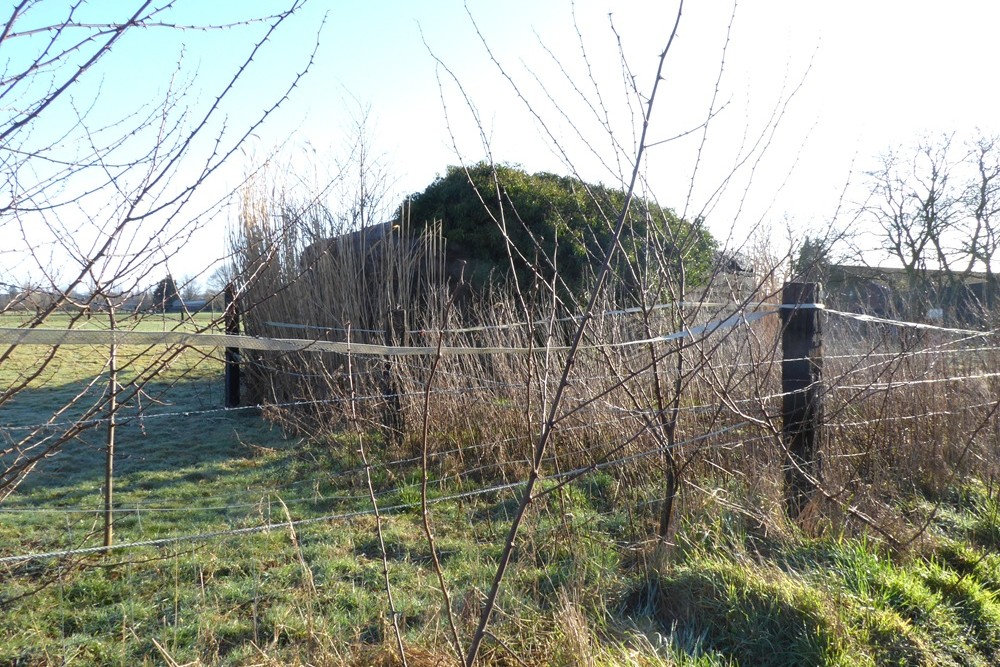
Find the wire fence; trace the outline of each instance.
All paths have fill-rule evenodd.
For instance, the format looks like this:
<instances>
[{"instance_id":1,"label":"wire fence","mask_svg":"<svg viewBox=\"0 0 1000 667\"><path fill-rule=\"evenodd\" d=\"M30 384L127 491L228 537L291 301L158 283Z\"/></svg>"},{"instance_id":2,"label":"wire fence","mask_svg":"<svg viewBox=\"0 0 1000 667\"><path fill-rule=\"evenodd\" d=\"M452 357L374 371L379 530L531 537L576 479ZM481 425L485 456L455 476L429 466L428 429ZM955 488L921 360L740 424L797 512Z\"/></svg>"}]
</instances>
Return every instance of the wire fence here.
<instances>
[{"instance_id":1,"label":"wire fence","mask_svg":"<svg viewBox=\"0 0 1000 667\"><path fill-rule=\"evenodd\" d=\"M111 506L124 539L115 544L18 551L9 545L0 554L0 565L217 540L311 525L332 524L375 513L372 497L383 515L412 512L423 481L405 475L422 468L434 492L429 505L479 500L492 502L523 487L524 472L536 467L555 485L604 471L632 479L656 470L665 456L738 475L746 459L781 470L782 401L793 393L780 389L782 363L816 359L782 358L776 348L779 308L745 309L677 330L641 336L594 337L584 346L567 381L568 395L563 409L546 421L545 406L562 381L553 370L565 361L568 345L441 345L442 337L524 329L552 324L544 321L414 332L439 337L436 345L394 345L167 331L0 329L0 342L13 346L169 346L181 349L223 347L270 354L243 359L248 370L311 386L300 395L231 408L126 403L113 414L0 425L6 448L2 461L15 461L54 433L97 430L111 423L124 427L218 419L225 423L243 414L265 412L294 432L297 424L315 426L317 413L329 420L327 428L309 437L340 434L339 447L349 447L353 437L371 439L385 426L372 416L394 403L410 425L434 412L431 440L419 437L420 427L404 427L397 447L385 447L378 462L315 471L296 479L174 501L156 497L125 500ZM825 309L826 326L834 330L824 356L821 392L825 401L824 484L843 490L859 488L886 474L886 466L923 465L929 460L944 460L957 472L998 443L981 428L986 421L995 429L1000 373L989 370L999 357L994 333L895 320ZM103 504L21 504L16 493L0 506L0 516L30 518L44 528L46 517L105 516ZM190 525L191 517L217 529L144 537L141 522L144 515L175 516L146 529ZM381 391L359 392L351 385L355 373L378 373L385 369L393 378ZM260 508L278 499L296 513L283 521L250 521L267 516ZM543 429L552 429L556 445L539 459L534 456L534 441ZM656 388L662 381L683 390L683 400L664 403ZM332 355L339 364L300 365L301 355ZM365 474L385 480L370 496L361 483ZM501 368L501 358L527 356L544 359ZM349 368L352 359L371 357L383 365ZM629 309L601 314L623 320L642 312ZM633 499L637 511L659 500ZM680 349L693 368L689 371L678 363ZM916 341L899 338L904 330L919 334ZM90 385L101 387L100 374Z\"/></svg>"}]
</instances>

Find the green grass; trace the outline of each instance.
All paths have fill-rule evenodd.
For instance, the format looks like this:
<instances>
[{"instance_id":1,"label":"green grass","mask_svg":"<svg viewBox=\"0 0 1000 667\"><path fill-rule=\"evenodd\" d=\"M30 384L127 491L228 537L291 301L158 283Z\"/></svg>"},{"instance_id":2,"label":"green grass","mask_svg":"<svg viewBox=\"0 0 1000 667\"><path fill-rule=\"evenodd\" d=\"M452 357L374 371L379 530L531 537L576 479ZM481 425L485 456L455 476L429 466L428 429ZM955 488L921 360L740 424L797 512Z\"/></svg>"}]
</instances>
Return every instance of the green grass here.
<instances>
[{"instance_id":1,"label":"green grass","mask_svg":"<svg viewBox=\"0 0 1000 667\"><path fill-rule=\"evenodd\" d=\"M740 499L740 485L729 479L717 495L706 479L707 504L686 509L671 548L635 546L654 535L657 488L624 488L610 473L596 473L546 494L533 504L519 539L494 621L483 655L487 664L516 665L507 648L530 665L991 665L1000 662L1000 563L996 497L972 481L939 498L908 498L909 508L938 503L926 538L905 553L892 553L874 538L830 530L815 538L786 523L757 496L751 513L712 498ZM192 413L126 422L118 431L115 540L121 543L277 524L271 532L192 540L67 559L47 558L0 567L0 664L163 665L160 646L178 664L383 664L392 643L375 518L365 513L289 528L285 518L304 519L366 511L370 505L353 434L316 444L289 437L252 413L214 411L222 400L219 359L189 349L149 384L150 394L161 397L149 413ZM0 556L99 545L103 475L102 430L96 428L45 462L0 509ZM459 630L468 642L517 503L518 488L432 505L432 526ZM446 617L419 511L411 508L386 513L382 526L393 593L413 666L449 655ZM5 423L31 423L102 368L94 352L61 359L63 369L17 397L21 407L4 413ZM419 472L412 467L379 465L394 458L376 433L363 433L382 507L419 503ZM470 489L452 480L430 484L432 499Z\"/></svg>"},{"instance_id":2,"label":"green grass","mask_svg":"<svg viewBox=\"0 0 1000 667\"><path fill-rule=\"evenodd\" d=\"M99 400L107 388L109 349L96 346L61 347L50 359L51 346L23 345L16 347L0 366L0 388L14 387L31 378L31 382L3 405L2 425L8 427L26 427L46 421L51 414L69 404L75 404L58 422L70 421ZM144 394L133 401L131 413L136 413L140 407L144 413L166 412L176 405L188 409L197 409L208 403L216 406L222 390L220 379L221 350L209 348L167 349L161 346L122 345L117 350L118 382L128 391L130 384L139 383L146 387ZM124 319L119 325L122 329L144 331L189 330L204 329L212 324L211 315L198 315L193 320L171 315L146 315L137 320ZM96 314L91 320L78 320L73 328L107 329L107 322ZM68 315L56 314L46 321L44 328L65 328L71 323ZM17 326L24 318L18 314L1 314L0 326ZM131 412L127 405L124 414Z\"/></svg>"}]
</instances>

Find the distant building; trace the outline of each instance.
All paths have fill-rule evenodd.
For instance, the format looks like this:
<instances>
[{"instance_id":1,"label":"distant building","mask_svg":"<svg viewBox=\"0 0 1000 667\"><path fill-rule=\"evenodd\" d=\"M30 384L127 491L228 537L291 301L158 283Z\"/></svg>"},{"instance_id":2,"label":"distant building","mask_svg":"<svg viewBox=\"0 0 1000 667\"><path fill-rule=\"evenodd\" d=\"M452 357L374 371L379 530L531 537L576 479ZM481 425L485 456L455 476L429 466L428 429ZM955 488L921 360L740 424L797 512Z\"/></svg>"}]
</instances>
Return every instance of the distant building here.
<instances>
[{"instance_id":1,"label":"distant building","mask_svg":"<svg viewBox=\"0 0 1000 667\"><path fill-rule=\"evenodd\" d=\"M998 277L992 273L978 272L953 272L929 269L915 270L892 267L878 267L831 264L824 269L822 277L826 302L834 307L884 317L936 322L959 326L983 326L991 320L997 308L998 288Z\"/></svg>"},{"instance_id":2,"label":"distant building","mask_svg":"<svg viewBox=\"0 0 1000 667\"><path fill-rule=\"evenodd\" d=\"M171 300L166 309L165 312L171 313L188 312L192 313L199 312L208 308L209 301L204 299L196 299L184 300L181 297Z\"/></svg>"}]
</instances>

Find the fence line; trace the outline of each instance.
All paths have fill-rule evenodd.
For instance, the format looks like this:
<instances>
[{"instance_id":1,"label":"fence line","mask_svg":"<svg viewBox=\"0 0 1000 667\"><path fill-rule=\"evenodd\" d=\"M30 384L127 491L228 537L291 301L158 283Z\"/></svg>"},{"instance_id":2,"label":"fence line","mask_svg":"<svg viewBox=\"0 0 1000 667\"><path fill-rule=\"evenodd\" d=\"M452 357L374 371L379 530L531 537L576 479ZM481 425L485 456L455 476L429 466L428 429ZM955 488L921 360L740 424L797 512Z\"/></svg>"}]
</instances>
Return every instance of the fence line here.
<instances>
[{"instance_id":1,"label":"fence line","mask_svg":"<svg viewBox=\"0 0 1000 667\"><path fill-rule=\"evenodd\" d=\"M941 332L974 337L982 337L996 335L996 330L984 331L944 327L936 325L877 317L871 315L834 310L826 308L825 312L831 315L852 319L868 323L877 323L890 325L898 327Z\"/></svg>"},{"instance_id":2,"label":"fence line","mask_svg":"<svg viewBox=\"0 0 1000 667\"><path fill-rule=\"evenodd\" d=\"M336 405L366 402L380 402L388 398L419 398L428 393L435 395L471 394L484 390L498 388L523 389L526 385L506 382L494 382L475 387L468 387L424 390L407 392L371 394L353 397L301 400L227 407L161 412L144 412L140 414L122 415L125 409L119 410L119 425L140 421L216 415L223 417L233 413L323 405ZM9 432L64 429L75 426L98 426L108 423L108 417L79 420L23 425L0 425L0 432ZM826 359L866 359L871 357L888 356L887 362L912 357L937 354L932 351L922 350L909 353L904 352L894 353L846 355L828 355ZM582 383L617 380L616 375L592 375L574 378L574 381ZM991 351L1000 350L1000 346L967 350L945 350L941 354ZM706 404L679 408L682 412L710 409L719 405ZM483 380L472 375L467 376L457 373L437 369L437 374ZM845 372L841 377L871 369L874 364ZM729 368L758 367L759 363L729 364ZM770 400L784 397L784 393L772 393L759 400ZM607 406L614 409L636 414L632 409L615 406ZM636 379L652 373L651 369L632 377ZM754 401L758 398L739 399L734 403ZM406 365L413 369L428 370L424 367ZM779 366L781 359L772 358L774 365ZM276 372L285 372L280 369L270 368Z\"/></svg>"},{"instance_id":3,"label":"fence line","mask_svg":"<svg viewBox=\"0 0 1000 667\"><path fill-rule=\"evenodd\" d=\"M995 352L1000 351L1000 346L992 346L965 348L940 349L956 343L954 341L919 350L891 352L874 352L851 354L842 354L836 355L824 354L824 359L831 360L884 358L890 361L898 359L904 359L925 356L943 356Z\"/></svg>"},{"instance_id":4,"label":"fence line","mask_svg":"<svg viewBox=\"0 0 1000 667\"><path fill-rule=\"evenodd\" d=\"M209 506L166 507L132 502L115 506L115 511L127 514L165 512L187 512L191 513L247 509L260 506L266 496L273 495L277 496L279 491L304 484L340 479L363 473L366 467L361 466L352 469L300 480L288 484L254 490L246 489L245 495L256 494L260 499L254 502ZM996 402L983 402L952 409L859 421L842 422L834 421L826 423L830 428L851 428L879 423L912 421L927 417L948 416L994 406ZM8 505L0 507L0 514L99 514L103 511L100 507L64 506L46 508L34 507L12 507ZM330 495L308 498L281 498L287 504L298 504L368 500L369 493L353 495ZM515 437L429 453L429 457L436 458L507 444L524 438ZM527 459L513 460L481 466L432 480L437 485L507 464L518 463L531 463ZM404 465L418 463L421 459L421 455L372 465L372 469L385 470ZM419 482L408 484L376 492L376 496L380 497L419 486ZM593 428L596 424L590 423L576 426L564 427L565 431L572 431ZM595 446L582 450L574 450L573 455L587 454L600 447ZM223 496L199 496L201 500L219 498ZM725 406L718 404L699 407L711 409ZM619 422L610 419L602 424ZM638 415L635 411L628 410L629 414ZM554 458L548 457L545 462L551 462Z\"/></svg>"},{"instance_id":5,"label":"fence line","mask_svg":"<svg viewBox=\"0 0 1000 667\"><path fill-rule=\"evenodd\" d=\"M866 385L842 385L831 388L838 390L877 390L879 391L904 388L917 385L964 381L970 380L987 379L1000 377L1000 372L994 372L975 375L958 376L942 378L930 378L897 382L886 382L870 383Z\"/></svg>"},{"instance_id":6,"label":"fence line","mask_svg":"<svg viewBox=\"0 0 1000 667\"><path fill-rule=\"evenodd\" d=\"M262 533L324 522L342 521L375 514L373 508L274 523L187 535L121 543L110 545L32 553L0 557L0 566L47 559L108 553L115 551L152 547L157 548L174 544L200 542L215 539ZM572 480L592 472L604 470L614 466L663 453L671 449L678 449L746 426L750 422L744 422L704 434L670 445L655 448L627 456L546 476L547 480ZM499 484L473 490L427 499L429 505L471 498L506 491L525 485L523 479L515 482ZM379 513L388 514L419 508L422 504L416 502L399 504L379 508ZM741 445L746 441L741 439L724 444L729 447Z\"/></svg>"},{"instance_id":7,"label":"fence line","mask_svg":"<svg viewBox=\"0 0 1000 667\"><path fill-rule=\"evenodd\" d=\"M468 333L548 325L554 323L577 322L583 319L584 315L571 315L556 318L459 328L431 329L421 329L409 332L422 335ZM679 306L692 309L714 307L724 308L729 307L738 307L743 308L743 304L736 302L682 302L676 304L664 303L646 307L639 306L596 313L591 317L596 319L651 312L668 309L674 309ZM265 321L264 325L281 328L322 331L340 333L355 333L384 334L384 330L332 327L281 322Z\"/></svg>"},{"instance_id":8,"label":"fence line","mask_svg":"<svg viewBox=\"0 0 1000 667\"><path fill-rule=\"evenodd\" d=\"M246 349L278 351L338 351L342 353L405 357L436 355L439 348L372 345L298 339L258 338L220 334L201 334L178 332L134 332L34 329L0 329L0 341L15 344L59 345L156 344L239 347ZM155 547L189 541L202 541L215 538L273 531L292 526L347 519L373 513L373 510L361 510L263 525L82 549L0 557L0 565L47 558L108 552L128 548ZM709 334L757 321L780 311L775 309L735 314L729 317L661 336L600 345L586 345L585 349L619 348L659 343ZM565 479L641 459L718 436L748 426L751 422L743 421L675 444L646 450L613 460L558 473L546 477L553 480ZM271 407L287 407L315 404L342 404L362 400L385 400L385 393L374 396L289 402L281 405L264 405L166 413L143 414L118 418L119 423L163 417L233 412ZM895 320L825 309L830 315L867 322L954 334L973 339L995 335L993 331L977 331ZM875 382L865 385L834 385L828 390L862 390L885 391L922 384L979 380L1000 377L1000 372L942 378L928 378L898 382ZM560 346L535 348L471 347L441 347L441 354L512 354L560 351L568 348ZM890 360L922 355L967 353L1000 349L995 347L982 347L969 350L923 350L911 352L830 356L837 359L866 358L879 355L890 356ZM431 504L509 490L524 483L517 481L431 499ZM472 468L435 480L436 484L465 479L480 472L507 465L528 462L515 460ZM433 394L474 394L489 387L470 387L465 388L397 393L397 396L425 396L429 392ZM141 511L211 511L257 507L263 500L259 502L208 508L147 508ZM287 501L291 503L361 501L369 496L360 494L348 496L331 496L312 500L301 498ZM793 391L730 401L730 405L745 402L763 403L802 391ZM485 447L495 447L506 441L485 443L453 449L450 453L465 452ZM928 416L952 414L957 411L943 411L934 413L886 418L900 421ZM733 447L771 436L760 436L712 445ZM379 510L390 513L420 506L415 503L393 505ZM377 492L379 497L416 487L416 483ZM830 423L838 427L859 426L876 422L872 420L867 422ZM385 464L379 468L417 461L419 456ZM71 510L37 508L23 512L70 512ZM870 365L843 373L838 379L875 367ZM610 406L637 416L652 414L648 411L636 411ZM726 408L723 404L699 406L703 409ZM803 309L824 309L820 304L807 304ZM32 427L0 427L1 432ZM595 446L573 454L585 454L599 448ZM130 512L133 505L123 505L119 511ZM107 423L107 418L83 423ZM571 428L593 428L595 424L587 424ZM15 512L14 508L0 508L0 512ZM44 424L38 428L55 428L54 424ZM324 478L328 480L348 474L343 473ZM99 508L80 512L101 513ZM453 330L453 332L475 331L480 329ZM524 439L516 436L507 443ZM967 406L964 411L982 406ZM444 451L431 456L444 456ZM352 474L365 470L359 467ZM67 426L80 424L72 421Z\"/></svg>"},{"instance_id":9,"label":"fence line","mask_svg":"<svg viewBox=\"0 0 1000 667\"><path fill-rule=\"evenodd\" d=\"M365 343L324 341L312 339L266 338L227 334L192 333L176 331L161 332L110 330L99 331L76 329L34 329L0 328L0 344L57 346L74 345L171 345L195 347L225 347L261 351L284 352L324 352L370 356L444 356L502 354L532 354L569 351L569 346L511 347L489 346L393 346ZM713 333L759 320L779 312L775 309L735 315L664 335L613 343L584 345L580 349L600 349L629 347L667 342Z\"/></svg>"},{"instance_id":10,"label":"fence line","mask_svg":"<svg viewBox=\"0 0 1000 667\"><path fill-rule=\"evenodd\" d=\"M244 509L261 505L259 501L206 507L153 507L140 503L126 503L119 506L123 513L146 512L184 512L218 511L232 509ZM348 470L325 474L321 477L314 477L279 486L245 491L259 497L302 484L347 478L364 473L366 466L359 466ZM19 514L46 513L87 514L103 511L98 507L57 507L44 509L25 507L8 507L0 507L0 513ZM441 451L428 453L428 458L433 459L495 447L523 440L524 435ZM498 467L515 463L531 463L527 458L500 462L466 469L461 472L430 480L435 484L441 484ZM284 502L297 503L369 499L369 493L352 496L325 496L316 501L306 498L293 498ZM371 465L371 469L386 470L404 465L418 463L422 460L422 455ZM561 432L583 430L606 424L621 424L620 419L610 419L604 422L582 424L560 428ZM377 497L420 486L418 482L376 492ZM586 449L576 450L573 454L586 454L599 449L600 444ZM199 496L199 500L209 500L223 496ZM543 462L551 463L555 457L547 457ZM226 494L230 497L236 494Z\"/></svg>"},{"instance_id":11,"label":"fence line","mask_svg":"<svg viewBox=\"0 0 1000 667\"><path fill-rule=\"evenodd\" d=\"M368 401L381 402L387 397L408 398L418 398L427 395L470 395L491 387L483 386L402 392L393 394L374 394L351 398L317 399L257 404L232 408L215 408L122 415L123 410L118 411L116 421L120 425L136 422L154 421L161 418L194 417L213 415L224 417L232 413L322 405L337 405ZM875 364L850 370L826 381L827 391L877 389L896 389L912 385L985 379L1000 376L1000 373L993 373L914 380L903 382L872 383L863 385L838 385L837 380L874 368ZM108 423L110 419L106 417L77 421L68 421L27 425L0 425L0 432L57 430L78 426L98 426ZM776 392L757 397L735 399L726 404L707 404L679 407L680 412L703 412L738 404L761 403L777 400L794 392ZM642 411L606 403L605 408L631 415L655 414L655 411ZM577 379L581 382L599 380L614 380L616 376L592 376ZM865 358L869 355L843 355L830 357L836 359ZM521 384L503 383L494 386L510 388L524 388ZM904 353L899 353L893 359L907 358ZM991 350L1000 348L983 348L975 351ZM917 352L912 355L917 356L923 352Z\"/></svg>"},{"instance_id":12,"label":"fence line","mask_svg":"<svg viewBox=\"0 0 1000 667\"><path fill-rule=\"evenodd\" d=\"M398 356L402 357L452 355L522 354L568 351L568 346L527 347L425 346L397 346L302 339L265 338L223 334L192 333L175 331L158 332L111 330L72 330L0 328L0 343L15 345L42 345L49 346L72 345L182 345L192 347L210 346L281 352L328 352L369 356ZM757 321L781 311L777 308L746 313L740 312L728 317L663 335L612 343L583 345L581 349L614 349L669 342L713 333ZM830 315L867 322L875 322L901 327L947 333L975 338L991 336L996 332L947 328L922 323L894 320L822 308ZM936 353L928 350L893 353L865 353L854 355L828 355L828 359L842 359L880 357L890 359ZM953 354L996 350L995 346L948 351ZM757 364L745 363L733 367L749 367ZM289 372L279 369L269 369L284 373Z\"/></svg>"},{"instance_id":13,"label":"fence line","mask_svg":"<svg viewBox=\"0 0 1000 667\"><path fill-rule=\"evenodd\" d=\"M883 416L876 419L848 422L828 422L828 426L832 428L845 428L872 425L878 423L912 421L928 417L943 416L953 416L958 413L963 412L968 412L994 406L997 402L985 402L964 406L958 409L923 412L919 414L905 415L889 417Z\"/></svg>"},{"instance_id":14,"label":"fence line","mask_svg":"<svg viewBox=\"0 0 1000 667\"><path fill-rule=\"evenodd\" d=\"M262 351L291 352L319 352L379 356L437 356L438 346L392 346L352 342L339 342L314 339L274 338L227 334L174 331L149 331L27 328L0 327L0 344L57 346L70 345L172 345L196 347L226 347ZM598 349L635 346L676 340L714 332L753 322L780 312L781 307L748 311L739 311L727 317L663 335L614 343L587 345L585 349ZM821 304L805 304L831 315L871 323L880 323L899 327L934 331L978 338L995 335L995 330L983 331L943 327L924 323L896 320L826 308ZM441 355L520 354L543 351L566 351L569 346L554 346L533 348L488 346L441 346ZM442 330L457 333L484 330L489 327L474 327L466 329ZM579 319L583 316L573 316L567 319ZM801 303L794 308L805 309ZM611 312L629 312L635 309Z\"/></svg>"},{"instance_id":15,"label":"fence line","mask_svg":"<svg viewBox=\"0 0 1000 667\"><path fill-rule=\"evenodd\" d=\"M120 408L116 418L118 425L183 417L200 417L214 415L224 418L233 413L323 405L339 405L364 402L383 402L387 397L402 398L419 398L427 395L470 395L491 388L524 389L524 384L495 383L483 386L426 390L325 399L313 399L249 405L230 408L225 407L135 414L121 414L128 411ZM852 369L825 381L828 391L899 388L911 385L995 378L998 373L931 378L901 382L872 383L863 385L839 385L838 380L877 367L873 364ZM59 430L77 426L91 427L107 424L110 418L102 417L82 421L74 420L26 425L0 425L0 433ZM888 356L887 363L912 357L969 352L968 353L1000 350L1000 346L967 350L921 351L877 354L831 355L826 359L866 359L870 357ZM783 398L789 392L776 392L762 396L731 400L729 404L763 403ZM726 406L726 404L704 404L695 406L684 406L679 409L682 413L704 411ZM637 411L631 408L607 404L605 408L633 415L651 414L651 411ZM613 375L574 378L580 382L588 382L617 379ZM760 364L730 364L729 367L752 367ZM776 367L781 359L773 359Z\"/></svg>"},{"instance_id":16,"label":"fence line","mask_svg":"<svg viewBox=\"0 0 1000 667\"><path fill-rule=\"evenodd\" d=\"M271 403L262 403L231 408L224 407L193 410L181 410L166 412L144 412L140 414L122 415L124 408L119 408L117 420L118 425L155 419L216 415L223 417L230 413L324 405L338 405L368 402L381 403L387 398L421 398L428 394L432 396L449 395L470 395L492 387L488 386L435 389L381 394L369 394L364 396L301 400ZM80 421L76 420L28 425L0 425L0 433L39 430L56 430L79 426L89 427L106 424L110 418L103 417ZM615 376L596 376L588 378L580 378L581 382L603 379L614 380ZM500 384L495 386L524 389L525 385ZM680 407L681 411L704 409L707 406ZM635 377L643 377L643 373Z\"/></svg>"}]
</instances>

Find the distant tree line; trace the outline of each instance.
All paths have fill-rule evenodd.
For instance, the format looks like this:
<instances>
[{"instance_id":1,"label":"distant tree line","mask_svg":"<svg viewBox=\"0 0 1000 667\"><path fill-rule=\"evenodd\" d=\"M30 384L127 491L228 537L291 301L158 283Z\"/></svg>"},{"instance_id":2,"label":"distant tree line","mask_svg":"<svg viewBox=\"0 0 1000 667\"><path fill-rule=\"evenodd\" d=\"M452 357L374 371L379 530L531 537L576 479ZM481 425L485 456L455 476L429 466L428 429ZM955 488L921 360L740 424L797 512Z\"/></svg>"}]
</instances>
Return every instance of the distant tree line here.
<instances>
[{"instance_id":1,"label":"distant tree line","mask_svg":"<svg viewBox=\"0 0 1000 667\"><path fill-rule=\"evenodd\" d=\"M186 308L191 310L212 309L219 311L224 307L223 291L228 280L222 280L219 276L224 275L228 276L231 271L227 269L212 274L203 289L192 279L184 279L179 286L172 275L168 274L149 289L115 295L116 309L138 312L170 312ZM106 301L98 298L84 290L78 290L66 296L64 292L47 290L31 285L22 286L6 283L0 290L0 312L34 312L48 309L60 301L64 302L55 309L59 312L99 311L107 309Z\"/></svg>"}]
</instances>

